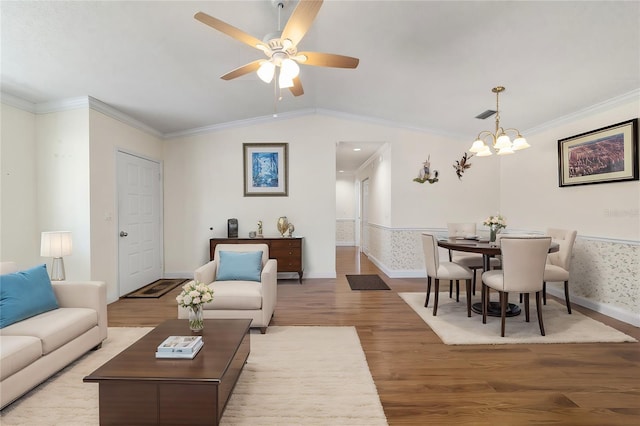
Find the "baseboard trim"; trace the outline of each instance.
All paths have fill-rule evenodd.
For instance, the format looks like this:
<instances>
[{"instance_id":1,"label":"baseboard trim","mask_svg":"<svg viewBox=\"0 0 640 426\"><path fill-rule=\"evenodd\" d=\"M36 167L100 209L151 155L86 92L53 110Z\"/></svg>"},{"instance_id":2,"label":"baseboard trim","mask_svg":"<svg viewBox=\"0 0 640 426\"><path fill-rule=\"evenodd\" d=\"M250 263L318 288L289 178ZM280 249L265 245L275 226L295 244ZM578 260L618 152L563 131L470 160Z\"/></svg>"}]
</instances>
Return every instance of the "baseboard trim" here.
<instances>
[{"instance_id":1,"label":"baseboard trim","mask_svg":"<svg viewBox=\"0 0 640 426\"><path fill-rule=\"evenodd\" d=\"M583 297L571 294L570 295L571 303L579 305L607 316L632 325L636 327L640 327L640 315L618 307L587 299ZM547 285L547 293L556 297L564 301L564 290L563 286L558 287L549 285Z\"/></svg>"}]
</instances>

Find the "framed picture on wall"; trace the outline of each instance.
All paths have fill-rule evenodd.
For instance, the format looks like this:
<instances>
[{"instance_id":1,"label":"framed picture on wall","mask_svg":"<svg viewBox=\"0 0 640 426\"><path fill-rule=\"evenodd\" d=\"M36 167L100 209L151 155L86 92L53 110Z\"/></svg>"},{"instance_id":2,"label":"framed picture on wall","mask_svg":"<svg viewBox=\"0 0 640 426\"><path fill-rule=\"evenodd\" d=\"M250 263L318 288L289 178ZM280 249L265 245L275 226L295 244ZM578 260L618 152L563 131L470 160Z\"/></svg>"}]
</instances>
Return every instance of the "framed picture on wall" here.
<instances>
[{"instance_id":1,"label":"framed picture on wall","mask_svg":"<svg viewBox=\"0 0 640 426\"><path fill-rule=\"evenodd\" d=\"M558 140L559 182L560 187L569 186L626 181L639 179L638 128L638 120L637 118L567 138Z\"/></svg>"},{"instance_id":2,"label":"framed picture on wall","mask_svg":"<svg viewBox=\"0 0 640 426\"><path fill-rule=\"evenodd\" d=\"M288 196L288 143L243 143L243 149L244 153L243 157L244 173L244 196Z\"/></svg>"}]
</instances>

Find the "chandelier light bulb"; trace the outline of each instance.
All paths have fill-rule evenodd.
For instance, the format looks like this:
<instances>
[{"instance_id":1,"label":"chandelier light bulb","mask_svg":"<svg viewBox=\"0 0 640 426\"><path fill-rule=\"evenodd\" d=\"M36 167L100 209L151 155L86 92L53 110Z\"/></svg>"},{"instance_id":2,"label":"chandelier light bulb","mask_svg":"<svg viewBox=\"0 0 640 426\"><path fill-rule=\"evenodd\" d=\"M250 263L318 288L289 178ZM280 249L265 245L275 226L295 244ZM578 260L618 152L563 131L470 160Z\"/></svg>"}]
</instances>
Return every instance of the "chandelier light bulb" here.
<instances>
[{"instance_id":1,"label":"chandelier light bulb","mask_svg":"<svg viewBox=\"0 0 640 426\"><path fill-rule=\"evenodd\" d=\"M496 144L495 142L494 148L499 149L499 150L505 148L511 148L511 141L508 135L507 135L503 133L501 135L497 137Z\"/></svg>"},{"instance_id":2,"label":"chandelier light bulb","mask_svg":"<svg viewBox=\"0 0 640 426\"><path fill-rule=\"evenodd\" d=\"M513 144L512 148L514 151L519 150L525 149L530 147L525 138L519 135L514 141Z\"/></svg>"},{"instance_id":3,"label":"chandelier light bulb","mask_svg":"<svg viewBox=\"0 0 640 426\"><path fill-rule=\"evenodd\" d=\"M488 146L484 145L482 149L475 155L479 157L491 156L492 154L492 153Z\"/></svg>"},{"instance_id":4,"label":"chandelier light bulb","mask_svg":"<svg viewBox=\"0 0 640 426\"><path fill-rule=\"evenodd\" d=\"M479 153L485 148L487 148L483 141L479 139L477 139L469 150L469 152L474 153Z\"/></svg>"},{"instance_id":5,"label":"chandelier light bulb","mask_svg":"<svg viewBox=\"0 0 640 426\"><path fill-rule=\"evenodd\" d=\"M505 147L499 149L499 150L497 153L497 155L505 155L514 154L514 150L509 146L505 146Z\"/></svg>"},{"instance_id":6,"label":"chandelier light bulb","mask_svg":"<svg viewBox=\"0 0 640 426\"><path fill-rule=\"evenodd\" d=\"M275 69L275 65L270 61L265 60L261 64L258 70L257 69L257 74L261 80L266 83L270 83L274 77Z\"/></svg>"}]
</instances>

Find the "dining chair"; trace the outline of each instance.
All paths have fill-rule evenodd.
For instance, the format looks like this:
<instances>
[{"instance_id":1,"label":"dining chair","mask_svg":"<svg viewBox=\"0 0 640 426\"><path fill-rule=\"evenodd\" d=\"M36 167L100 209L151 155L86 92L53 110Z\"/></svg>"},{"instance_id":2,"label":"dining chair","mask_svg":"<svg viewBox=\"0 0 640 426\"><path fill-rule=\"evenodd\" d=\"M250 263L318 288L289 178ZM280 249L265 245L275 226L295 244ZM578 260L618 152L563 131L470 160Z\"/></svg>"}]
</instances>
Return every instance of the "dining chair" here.
<instances>
[{"instance_id":1,"label":"dining chair","mask_svg":"<svg viewBox=\"0 0 640 426\"><path fill-rule=\"evenodd\" d=\"M551 237L552 241L559 244L559 251L548 254L544 272L543 297L543 301L546 306L546 286L547 282L564 282L564 286L565 300L568 313L572 314L569 293L570 263L574 245L577 234L577 230L567 230L551 228L546 230L546 235Z\"/></svg>"},{"instance_id":2,"label":"dining chair","mask_svg":"<svg viewBox=\"0 0 640 426\"><path fill-rule=\"evenodd\" d=\"M433 315L436 316L438 304L439 282L441 279L448 280L465 280L466 284L467 308L467 316L471 317L471 284L473 272L467 267L454 262L440 261L436 237L432 234L422 233L422 239L427 277L427 291L425 303L425 307L428 307L431 289L431 279L435 280L434 293L434 302Z\"/></svg>"},{"instance_id":3,"label":"dining chair","mask_svg":"<svg viewBox=\"0 0 640 426\"><path fill-rule=\"evenodd\" d=\"M449 261L464 265L473 271L472 284L472 294L475 295L476 289L476 276L478 270L483 270L483 254L471 253L453 250L449 250ZM464 237L472 235L475 236L477 231L476 224L474 223L447 223L448 233L449 238ZM492 269L500 266L500 260L493 257L490 260L490 266ZM452 292L450 286L450 297L452 297ZM458 288L458 282L456 282L456 288Z\"/></svg>"},{"instance_id":4,"label":"dining chair","mask_svg":"<svg viewBox=\"0 0 640 426\"><path fill-rule=\"evenodd\" d=\"M505 337L505 318L509 292L524 294L525 312L525 320L529 323L529 293L535 293L537 314L541 335L545 336L542 314L541 294L543 289L543 279L547 255L551 242L551 237L511 237L505 236L501 238L502 270L485 271L482 275L482 299L483 323L486 323L487 309L489 302L489 288L499 291L501 310L501 336Z\"/></svg>"}]
</instances>

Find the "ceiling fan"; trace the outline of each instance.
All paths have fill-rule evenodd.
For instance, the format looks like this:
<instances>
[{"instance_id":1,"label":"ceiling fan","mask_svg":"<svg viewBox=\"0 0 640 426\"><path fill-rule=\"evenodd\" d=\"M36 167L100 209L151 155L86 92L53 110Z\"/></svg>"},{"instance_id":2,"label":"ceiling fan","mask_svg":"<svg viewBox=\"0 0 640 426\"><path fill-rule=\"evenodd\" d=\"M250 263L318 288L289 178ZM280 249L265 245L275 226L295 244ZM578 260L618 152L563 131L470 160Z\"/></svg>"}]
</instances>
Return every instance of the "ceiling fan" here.
<instances>
[{"instance_id":1,"label":"ceiling fan","mask_svg":"<svg viewBox=\"0 0 640 426\"><path fill-rule=\"evenodd\" d=\"M251 72L256 71L260 79L267 83L272 81L277 70L278 76L278 87L283 88L289 88L294 96L301 96L304 92L299 77L299 64L325 67L344 68L356 68L359 62L358 58L334 54L303 51L299 52L297 48L298 44L304 36L313 22L324 0L300 0L282 31L269 34L260 40L229 24L202 12L195 13L194 18L207 25L235 39L264 52L267 58L254 61L231 71L220 77L225 80L229 80L242 76ZM270 0L279 11L283 9L288 0Z\"/></svg>"}]
</instances>

